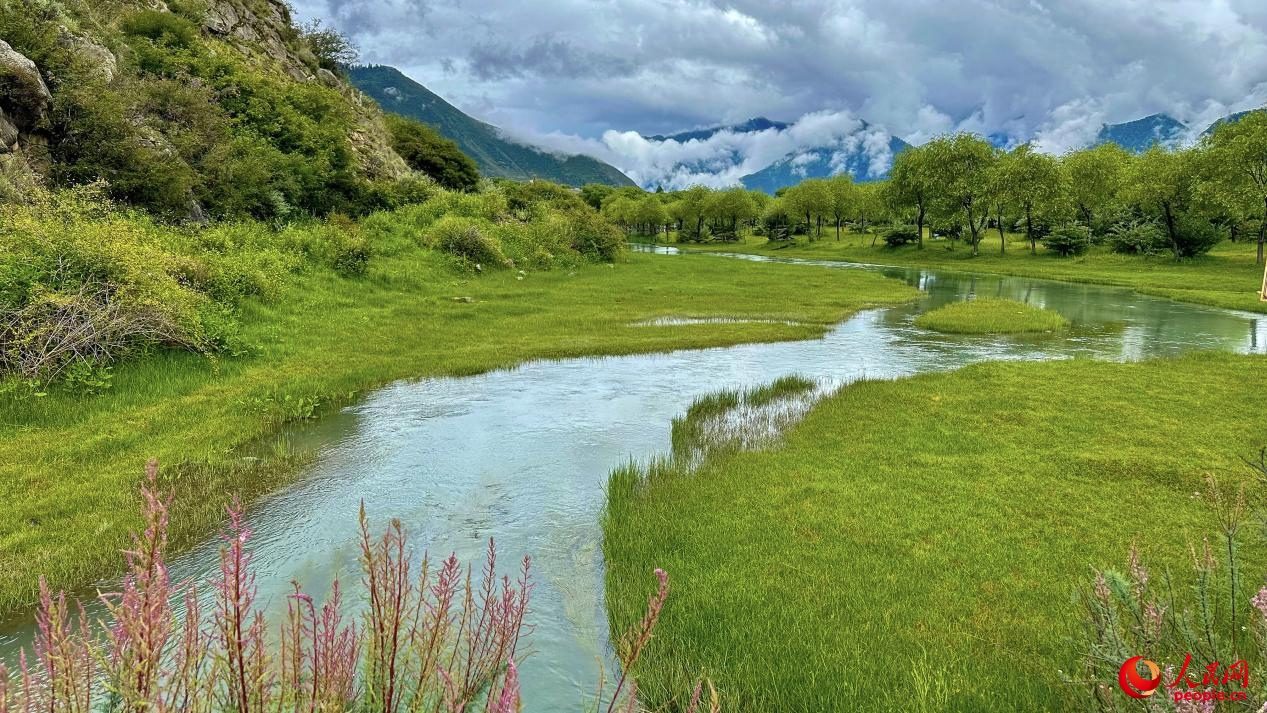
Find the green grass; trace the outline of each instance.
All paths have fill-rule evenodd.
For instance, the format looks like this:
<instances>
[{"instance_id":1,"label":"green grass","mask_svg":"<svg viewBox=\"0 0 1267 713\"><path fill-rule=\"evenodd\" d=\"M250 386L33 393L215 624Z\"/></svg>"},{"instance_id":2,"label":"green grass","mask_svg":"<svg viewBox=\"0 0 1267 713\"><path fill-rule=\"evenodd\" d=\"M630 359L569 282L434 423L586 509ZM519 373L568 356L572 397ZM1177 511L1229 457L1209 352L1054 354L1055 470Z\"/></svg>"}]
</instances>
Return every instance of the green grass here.
<instances>
[{"instance_id":1,"label":"green grass","mask_svg":"<svg viewBox=\"0 0 1267 713\"><path fill-rule=\"evenodd\" d=\"M1212 306L1267 313L1267 304L1259 299L1263 276L1263 266L1255 264L1255 244L1245 241L1220 243L1206 256L1179 262L1167 256L1142 257L1115 254L1103 247L1096 247L1086 255L1063 259L1040 246L1035 256L1022 236L1009 234L1006 253L1000 254L997 232L982 242L980 255L974 257L962 241L953 246L943 239L927 240L922 250L914 245L888 249L881 238L873 248L874 234L845 233L839 242L826 232L821 239L810 242L801 236L793 247L766 243L764 238L748 237L742 243L684 247L691 249L754 253L775 256L816 258L903 266L908 265L1129 287L1141 293Z\"/></svg>"},{"instance_id":2,"label":"green grass","mask_svg":"<svg viewBox=\"0 0 1267 713\"><path fill-rule=\"evenodd\" d=\"M915 290L882 277L799 266L741 265L705 257L670 258L635 254L623 264L519 275L511 271L475 276L453 272L447 258L414 248L397 256L373 258L367 277L347 280L319 268L299 277L268 304L248 303L242 316L247 341L259 345L254 355L213 360L182 353L162 353L117 367L110 391L88 399L54 390L46 397L21 399L0 395L0 594L0 611L11 611L32 602L39 574L47 575L53 588L76 588L115 573L128 529L137 525L137 488L146 459L157 456L177 497L173 536L177 547L196 541L216 526L231 492L250 500L292 479L303 454L253 458L289 422L317 416L376 386L401 378L478 373L534 359L629 353L816 337L861 307L915 299ZM766 321L651 327L630 324L662 316L759 318Z\"/></svg>"},{"instance_id":3,"label":"green grass","mask_svg":"<svg viewBox=\"0 0 1267 713\"><path fill-rule=\"evenodd\" d=\"M820 403L776 445L754 452L716 451L694 473L661 461L648 478L633 467L614 472L603 526L608 604L613 632L624 630L641 614L653 567L663 567L672 579L672 596L638 672L640 690L653 710L702 674L712 677L732 711L914 710L988 711L1086 709L1069 701L1060 674L1078 664L1079 609L1073 593L1089 585L1091 567L1121 566L1133 541L1153 568L1172 567L1179 588L1192 580L1187 544L1215 530L1215 521L1196 494L1207 472L1231 481L1249 475L1240 459L1267 443L1260 402L1267 385L1267 358L1201 353L1175 360L1125 364L1078 360L1038 363L993 363L895 381L857 383ZM1259 534L1245 530L1246 573L1261 573L1267 560Z\"/></svg>"},{"instance_id":4,"label":"green grass","mask_svg":"<svg viewBox=\"0 0 1267 713\"><path fill-rule=\"evenodd\" d=\"M919 315L915 320L915 326L940 332L962 334L1003 334L1051 332L1067 329L1070 325L1069 320L1056 312L1013 300L980 298L974 300L951 303Z\"/></svg>"}]
</instances>

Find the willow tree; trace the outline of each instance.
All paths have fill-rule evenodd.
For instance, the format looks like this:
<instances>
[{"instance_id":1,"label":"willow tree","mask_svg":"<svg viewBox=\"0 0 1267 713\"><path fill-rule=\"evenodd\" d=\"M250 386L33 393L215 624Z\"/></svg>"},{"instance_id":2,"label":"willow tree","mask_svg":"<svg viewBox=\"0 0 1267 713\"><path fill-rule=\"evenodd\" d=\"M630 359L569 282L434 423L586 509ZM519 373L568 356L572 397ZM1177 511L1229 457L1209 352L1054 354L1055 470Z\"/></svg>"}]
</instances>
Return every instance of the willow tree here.
<instances>
[{"instance_id":1,"label":"willow tree","mask_svg":"<svg viewBox=\"0 0 1267 713\"><path fill-rule=\"evenodd\" d=\"M1131 155L1117 144L1107 142L1098 146L1066 154L1061 160L1061 167L1065 175L1069 199L1079 218L1086 226L1094 230L1100 221L1117 207L1126 171L1131 160Z\"/></svg>"},{"instance_id":2,"label":"willow tree","mask_svg":"<svg viewBox=\"0 0 1267 713\"><path fill-rule=\"evenodd\" d=\"M918 234L918 247L922 249L924 229L936 194L936 176L931 166L930 153L923 146L906 149L896 156L887 182L884 187L884 197L889 206L896 212L904 213L909 212L913 213Z\"/></svg>"},{"instance_id":3,"label":"willow tree","mask_svg":"<svg viewBox=\"0 0 1267 713\"><path fill-rule=\"evenodd\" d=\"M849 174L839 174L827 179L825 183L827 201L826 206L826 212L832 216L835 228L836 240L840 240L842 222L849 217L855 208L857 200L857 188Z\"/></svg>"},{"instance_id":4,"label":"willow tree","mask_svg":"<svg viewBox=\"0 0 1267 713\"><path fill-rule=\"evenodd\" d=\"M1215 167L1219 181L1229 198L1246 207L1250 214L1258 213L1262 219L1258 230L1256 262L1264 263L1264 245L1267 241L1267 111L1255 111L1235 121L1224 122L1205 140L1204 148L1208 153L1209 163Z\"/></svg>"},{"instance_id":5,"label":"willow tree","mask_svg":"<svg viewBox=\"0 0 1267 713\"><path fill-rule=\"evenodd\" d=\"M1058 211L1065 193L1065 181L1059 162L1054 157L1034 151L1031 145L1025 144L1004 155L1000 160L1000 170L1003 180L999 188L1024 216L1026 235L1031 247L1031 253L1036 254L1037 234L1035 230L1035 219L1039 216L1050 218Z\"/></svg>"},{"instance_id":6,"label":"willow tree","mask_svg":"<svg viewBox=\"0 0 1267 713\"><path fill-rule=\"evenodd\" d=\"M974 256L979 253L979 245L989 217L989 203L993 182L993 168L996 158L994 148L982 138L971 134L962 133L932 140L921 148L928 151L929 166L934 182L935 197L948 209L961 211L969 232Z\"/></svg>"}]
</instances>

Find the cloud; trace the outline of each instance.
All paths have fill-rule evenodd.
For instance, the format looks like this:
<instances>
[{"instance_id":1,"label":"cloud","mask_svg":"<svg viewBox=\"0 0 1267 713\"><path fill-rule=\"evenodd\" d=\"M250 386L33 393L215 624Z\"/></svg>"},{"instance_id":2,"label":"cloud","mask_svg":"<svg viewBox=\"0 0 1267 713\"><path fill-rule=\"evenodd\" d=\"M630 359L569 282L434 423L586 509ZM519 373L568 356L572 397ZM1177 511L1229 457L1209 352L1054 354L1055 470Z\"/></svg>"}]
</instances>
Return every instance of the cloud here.
<instances>
[{"instance_id":1,"label":"cloud","mask_svg":"<svg viewBox=\"0 0 1267 713\"><path fill-rule=\"evenodd\" d=\"M597 140L559 132L541 133L507 130L506 134L517 141L564 153L583 153L611 163L642 186L675 189L698 184L719 187L739 184L741 178L790 156L792 164L803 171L806 165L828 160L834 173L848 171L846 164L861 155L865 167L872 175L885 172L891 164L890 134L879 127L871 126L849 112L813 112L784 129L773 128L757 132L720 131L703 140L652 140L635 131L607 131Z\"/></svg>"},{"instance_id":2,"label":"cloud","mask_svg":"<svg viewBox=\"0 0 1267 713\"><path fill-rule=\"evenodd\" d=\"M1191 125L1211 121L1217 111L1245 109L1263 101L1267 67L1267 4L1259 0L798 0L773 4L762 0L538 0L294 0L300 18L323 17L353 36L367 61L394 65L467 111L517 134L575 135L638 158L630 170L667 165L663 150L636 146L636 139L618 135L672 133L686 127L737 122L755 116L795 120L808 132L819 115L847 112L917 144L948 130L972 130L1018 142L1035 137L1054 151L1095 132L1100 122L1120 122L1163 111ZM759 141L800 145L793 136ZM717 146L675 149L681 152L722 150Z\"/></svg>"}]
</instances>

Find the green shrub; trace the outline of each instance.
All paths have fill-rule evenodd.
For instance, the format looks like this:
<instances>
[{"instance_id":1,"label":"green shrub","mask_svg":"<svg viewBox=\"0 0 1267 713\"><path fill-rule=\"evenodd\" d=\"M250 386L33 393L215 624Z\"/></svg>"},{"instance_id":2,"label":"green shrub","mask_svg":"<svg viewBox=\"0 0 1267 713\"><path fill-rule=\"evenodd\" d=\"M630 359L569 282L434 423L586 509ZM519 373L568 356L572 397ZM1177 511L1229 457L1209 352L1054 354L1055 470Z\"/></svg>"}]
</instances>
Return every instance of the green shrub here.
<instances>
[{"instance_id":1,"label":"green shrub","mask_svg":"<svg viewBox=\"0 0 1267 713\"><path fill-rule=\"evenodd\" d=\"M1163 229L1152 221L1131 221L1115 225L1108 231L1108 244L1113 252L1123 254L1150 255L1162 253L1170 249L1169 242Z\"/></svg>"},{"instance_id":2,"label":"green shrub","mask_svg":"<svg viewBox=\"0 0 1267 713\"><path fill-rule=\"evenodd\" d=\"M1043 243L1046 248L1061 256L1067 257L1084 253L1089 248L1091 238L1089 230L1084 227L1071 225L1055 229L1043 239Z\"/></svg>"},{"instance_id":3,"label":"green shrub","mask_svg":"<svg viewBox=\"0 0 1267 713\"><path fill-rule=\"evenodd\" d=\"M397 115L387 115L387 125L391 135L393 148L411 168L432 178L440 185L451 190L462 191L472 191L479 187L480 175L476 164L458 148L457 144L441 135L430 127L418 121Z\"/></svg>"},{"instance_id":4,"label":"green shrub","mask_svg":"<svg viewBox=\"0 0 1267 713\"><path fill-rule=\"evenodd\" d=\"M1194 257L1207 253L1218 243L1222 240L1223 235L1219 228L1209 220L1198 215L1187 213L1176 216L1175 222L1175 243L1172 247L1176 258L1183 258Z\"/></svg>"},{"instance_id":5,"label":"green shrub","mask_svg":"<svg viewBox=\"0 0 1267 713\"><path fill-rule=\"evenodd\" d=\"M504 267L510 265L496 239L492 237L478 221L458 216L447 216L434 223L429 234L429 242L441 251L455 256L479 269L485 267Z\"/></svg>"},{"instance_id":6,"label":"green shrub","mask_svg":"<svg viewBox=\"0 0 1267 713\"><path fill-rule=\"evenodd\" d=\"M894 248L913 243L919 242L919 233L915 226L900 226L889 230L884 234L883 238L886 245L891 248Z\"/></svg>"},{"instance_id":7,"label":"green shrub","mask_svg":"<svg viewBox=\"0 0 1267 713\"><path fill-rule=\"evenodd\" d=\"M565 222L568 241L572 249L591 260L607 262L612 262L622 255L627 248L626 238L622 231L597 212L587 208L582 210L567 213Z\"/></svg>"},{"instance_id":8,"label":"green shrub","mask_svg":"<svg viewBox=\"0 0 1267 713\"><path fill-rule=\"evenodd\" d=\"M176 14L157 10L142 10L125 19L120 27L126 35L146 38L175 48L188 48L194 45L199 36L198 28L187 19Z\"/></svg>"}]
</instances>

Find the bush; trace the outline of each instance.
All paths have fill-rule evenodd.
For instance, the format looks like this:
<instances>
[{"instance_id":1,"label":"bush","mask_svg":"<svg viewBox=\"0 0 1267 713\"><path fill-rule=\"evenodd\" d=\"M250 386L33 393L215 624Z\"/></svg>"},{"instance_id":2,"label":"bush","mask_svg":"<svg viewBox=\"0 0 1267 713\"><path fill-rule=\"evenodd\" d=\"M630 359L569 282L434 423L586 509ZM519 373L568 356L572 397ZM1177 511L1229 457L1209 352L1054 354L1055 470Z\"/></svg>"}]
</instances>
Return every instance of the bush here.
<instances>
[{"instance_id":1,"label":"bush","mask_svg":"<svg viewBox=\"0 0 1267 713\"><path fill-rule=\"evenodd\" d=\"M1195 257L1209 252L1223 237L1222 233L1218 227L1208 220L1196 215L1185 213L1176 217L1175 224L1175 244L1172 248L1176 258Z\"/></svg>"},{"instance_id":2,"label":"bush","mask_svg":"<svg viewBox=\"0 0 1267 713\"><path fill-rule=\"evenodd\" d=\"M191 48L199 38L199 32L192 22L174 13L155 10L141 10L123 21L122 30L126 35L146 38L152 41L176 48Z\"/></svg>"},{"instance_id":3,"label":"bush","mask_svg":"<svg viewBox=\"0 0 1267 713\"><path fill-rule=\"evenodd\" d=\"M1089 230L1081 226L1066 226L1054 230L1042 240L1046 248L1061 256L1066 257L1082 254L1089 248L1091 238Z\"/></svg>"},{"instance_id":4,"label":"bush","mask_svg":"<svg viewBox=\"0 0 1267 713\"><path fill-rule=\"evenodd\" d=\"M487 233L476 220L455 216L447 216L437 221L432 227L429 236L429 242L438 249L455 256L479 268L484 266L495 267L506 267L510 264L496 239Z\"/></svg>"},{"instance_id":5,"label":"bush","mask_svg":"<svg viewBox=\"0 0 1267 713\"><path fill-rule=\"evenodd\" d=\"M1149 255L1159 254L1170 249L1169 241L1163 229L1151 221L1132 221L1115 225L1108 232L1108 244L1113 252L1122 254Z\"/></svg>"},{"instance_id":6,"label":"bush","mask_svg":"<svg viewBox=\"0 0 1267 713\"><path fill-rule=\"evenodd\" d=\"M474 191L479 187L480 177L477 165L457 147L456 143L442 136L432 128L418 121L397 115L387 115L387 125L391 135L393 149L400 155L411 168L430 177L443 187L457 191Z\"/></svg>"},{"instance_id":7,"label":"bush","mask_svg":"<svg viewBox=\"0 0 1267 713\"><path fill-rule=\"evenodd\" d=\"M883 239L888 247L894 248L913 243L918 243L920 238L918 230L913 226L901 226L890 230L885 233Z\"/></svg>"},{"instance_id":8,"label":"bush","mask_svg":"<svg viewBox=\"0 0 1267 713\"><path fill-rule=\"evenodd\" d=\"M627 248L626 239L621 230L609 222L594 210L585 209L567 213L566 225L568 241L572 249L589 259L598 261L611 262L617 259Z\"/></svg>"}]
</instances>

